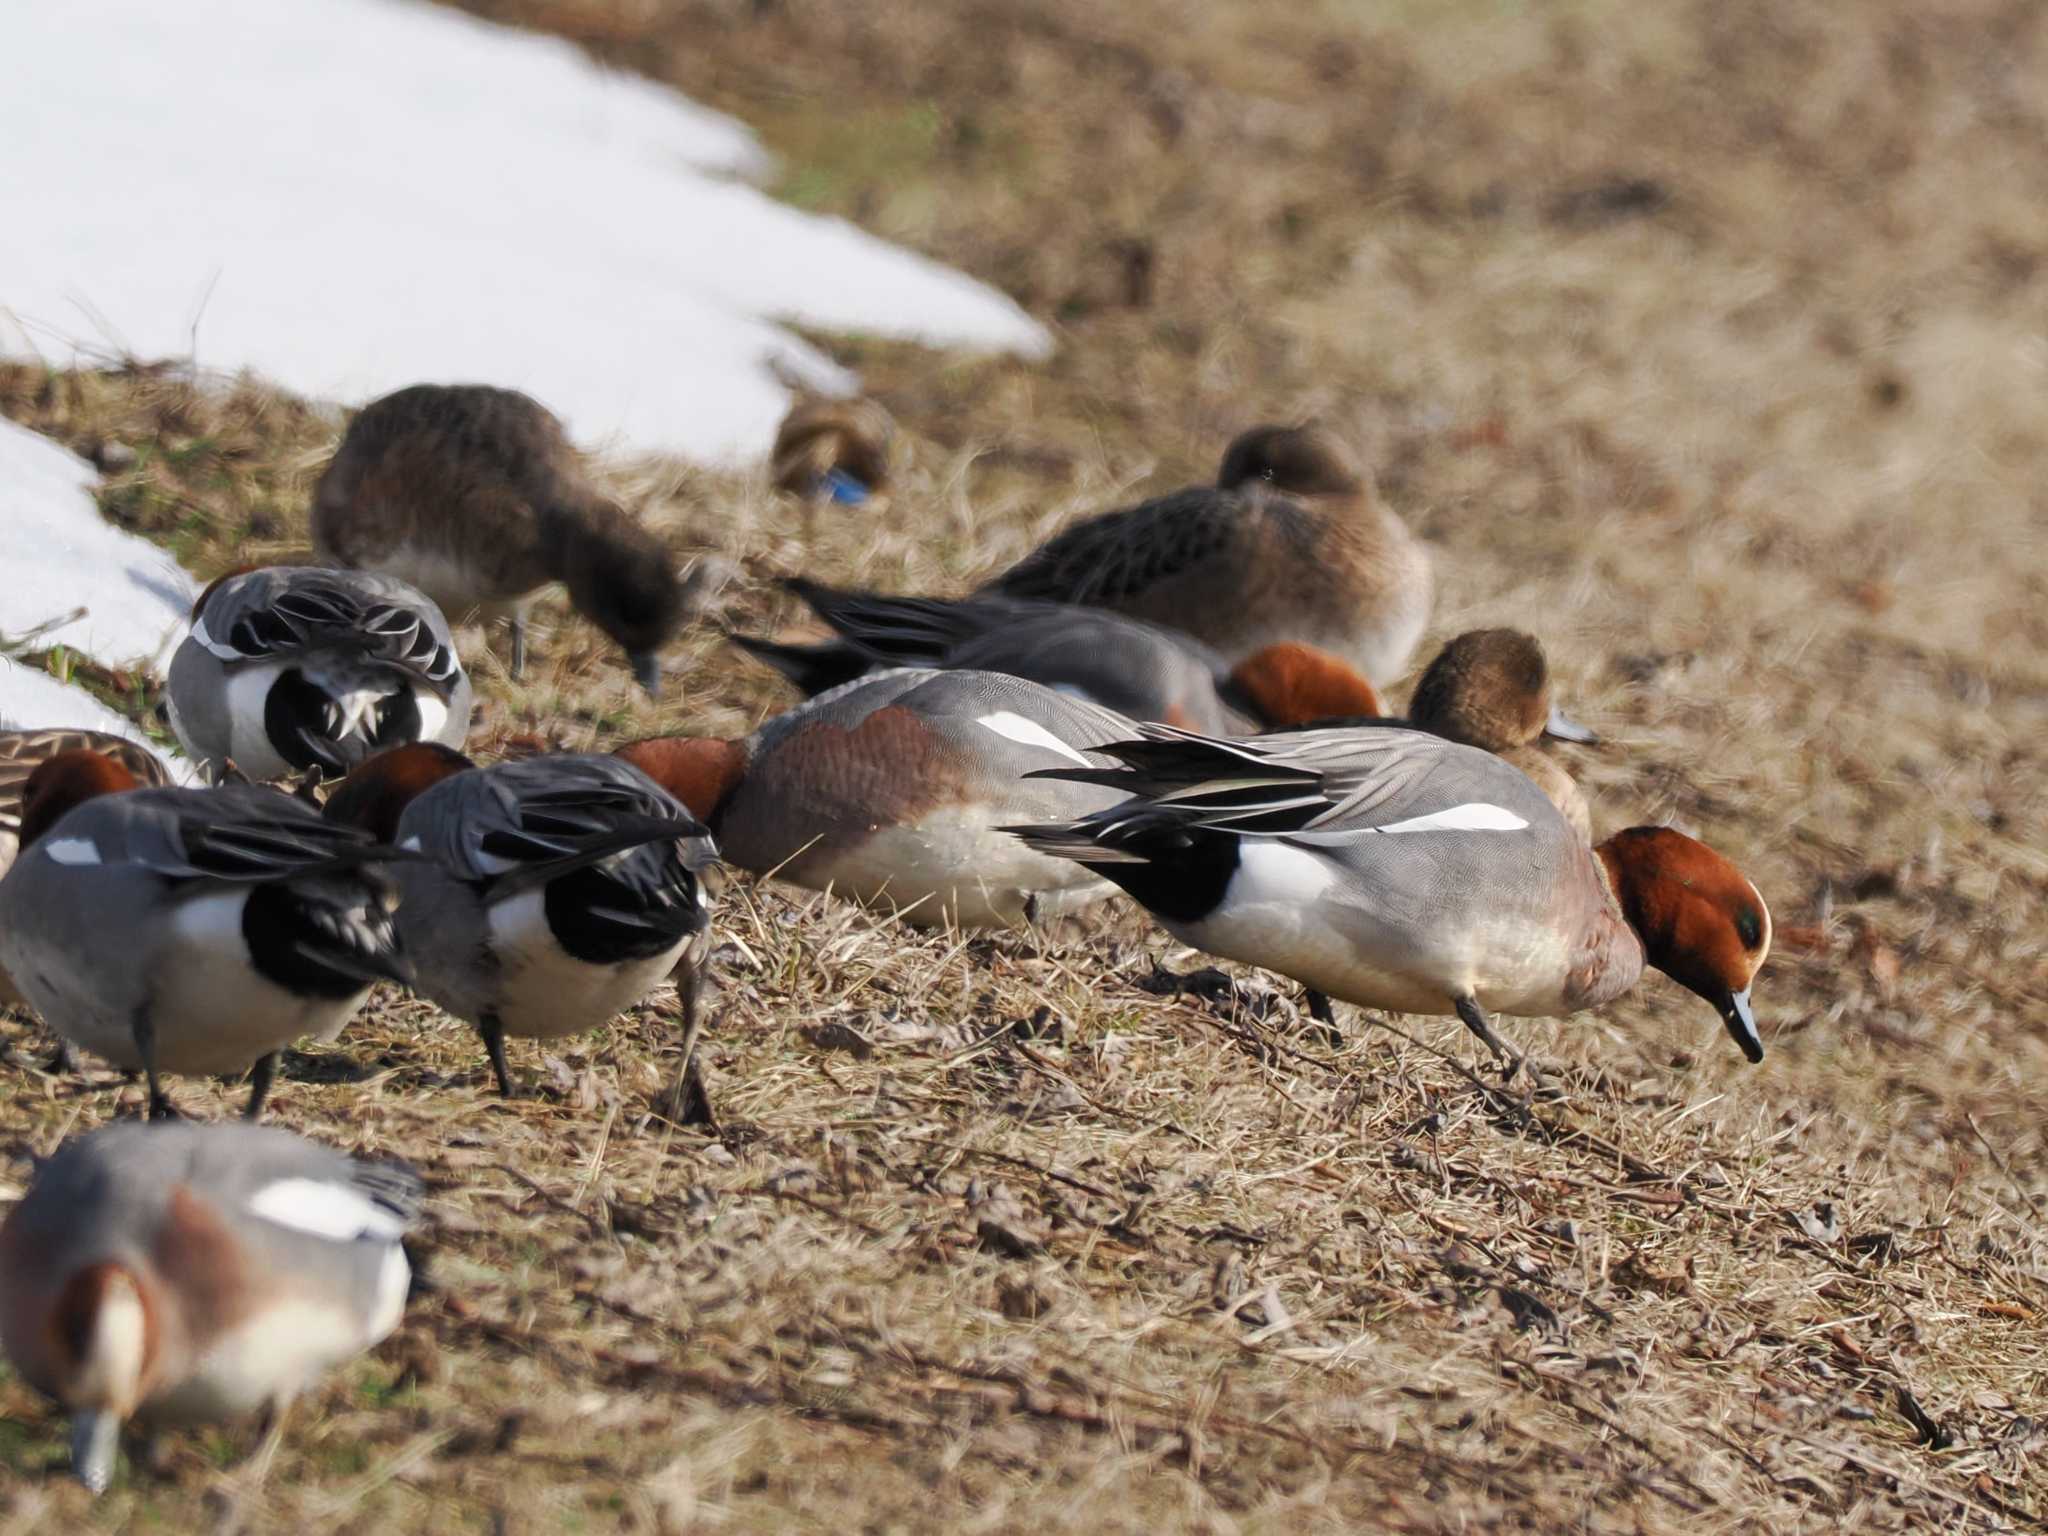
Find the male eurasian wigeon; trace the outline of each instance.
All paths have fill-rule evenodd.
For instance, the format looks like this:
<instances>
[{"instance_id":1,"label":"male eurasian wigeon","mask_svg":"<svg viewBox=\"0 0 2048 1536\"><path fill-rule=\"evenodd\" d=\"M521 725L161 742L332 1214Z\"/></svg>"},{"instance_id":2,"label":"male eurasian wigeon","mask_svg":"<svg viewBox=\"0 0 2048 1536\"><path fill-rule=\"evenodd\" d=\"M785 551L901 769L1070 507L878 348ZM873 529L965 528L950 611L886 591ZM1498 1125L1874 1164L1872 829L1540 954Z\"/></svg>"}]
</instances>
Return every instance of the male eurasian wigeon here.
<instances>
[{"instance_id":1,"label":"male eurasian wigeon","mask_svg":"<svg viewBox=\"0 0 2048 1536\"><path fill-rule=\"evenodd\" d=\"M333 1040L378 979L406 980L392 921L393 888L374 866L396 854L355 829L328 824L305 802L275 789L244 784L207 789L143 788L121 763L88 749L54 755L33 772L24 791L20 854L0 884L0 964L49 1027L69 1041L147 1077L151 1116L171 1113L158 1072L228 1074L256 1068L246 1115L259 1116L283 1046L305 1035Z\"/></svg>"},{"instance_id":2,"label":"male eurasian wigeon","mask_svg":"<svg viewBox=\"0 0 2048 1536\"><path fill-rule=\"evenodd\" d=\"M1490 1026L1489 1013L1558 1017L1603 1004L1629 989L1647 963L1707 999L1751 1062L1763 1055L1750 1004L1750 986L1769 949L1772 922L1760 893L1727 859L1671 828L1635 827L1590 847L1529 777L1487 752L1407 729L1308 730L1225 742L1151 724L1101 749L1122 765L1106 772L1067 767L1053 772L1116 788L1129 798L1085 817L1012 829L1032 848L1073 859L1123 887L1188 945L1286 974L1331 997L1381 1009L1457 1016L1504 1062L1512 1059Z\"/></svg>"},{"instance_id":3,"label":"male eurasian wigeon","mask_svg":"<svg viewBox=\"0 0 2048 1536\"><path fill-rule=\"evenodd\" d=\"M744 739L661 737L618 749L709 824L727 863L898 913L921 925L1002 926L1072 911L1112 893L1107 882L1067 861L1034 853L996 830L1008 820L1083 816L1116 798L1099 788L1026 777L1036 768L1107 766L1093 746L1129 735L1133 725L1121 716L1017 678L984 672L899 670L857 680L768 721Z\"/></svg>"},{"instance_id":4,"label":"male eurasian wigeon","mask_svg":"<svg viewBox=\"0 0 2048 1536\"><path fill-rule=\"evenodd\" d=\"M1409 720L1415 727L1446 739L1486 750L1519 768L1540 786L1579 834L1591 842L1591 813L1584 795L1570 773L1540 745L1544 738L1584 743L1597 742L1597 736L1554 705L1547 661L1539 641L1522 631L1500 628L1465 632L1446 644L1422 675L1410 700Z\"/></svg>"},{"instance_id":5,"label":"male eurasian wigeon","mask_svg":"<svg viewBox=\"0 0 2048 1536\"><path fill-rule=\"evenodd\" d=\"M661 650L687 617L689 602L671 554L661 540L596 488L559 420L540 403L518 391L471 385L416 385L372 401L355 417L314 492L310 530L316 553L332 563L400 578L424 590L454 619L480 610L485 618L509 617L513 634L512 675L524 674L527 609L541 588L560 581L576 609L621 647L637 680L652 695L660 690Z\"/></svg>"},{"instance_id":6,"label":"male eurasian wigeon","mask_svg":"<svg viewBox=\"0 0 2048 1536\"><path fill-rule=\"evenodd\" d=\"M148 749L119 735L81 728L50 728L46 729L0 731L0 877L12 865L19 846L22 796L31 773L49 758L65 751L84 749L100 752L120 764L143 785L162 787L172 782L166 766ZM23 999L0 969L0 1007L21 1006Z\"/></svg>"},{"instance_id":7,"label":"male eurasian wigeon","mask_svg":"<svg viewBox=\"0 0 2048 1536\"><path fill-rule=\"evenodd\" d=\"M397 1327L407 1298L411 1270L400 1240L416 1220L423 1189L414 1171L396 1163L359 1161L279 1129L242 1125L120 1121L66 1142L39 1169L27 1194L0 1225L0 1340L21 1376L71 1415L72 1471L96 1494L112 1477L121 1428L131 1417L155 1423L207 1422L266 1412L276 1435L289 1402L325 1371L382 1340Z\"/></svg>"},{"instance_id":8,"label":"male eurasian wigeon","mask_svg":"<svg viewBox=\"0 0 2048 1536\"><path fill-rule=\"evenodd\" d=\"M675 971L687 1027L684 1070L694 1038L697 977L711 937L700 871L718 857L711 839L682 803L637 769L613 757L559 754L477 768L451 749L422 744L389 752L370 762L329 800L324 813L421 856L395 869L402 897L397 922L418 991L479 1030L502 1094L516 1095L505 1053L505 1037L555 1038L596 1028L637 1002Z\"/></svg>"},{"instance_id":9,"label":"male eurasian wigeon","mask_svg":"<svg viewBox=\"0 0 2048 1536\"><path fill-rule=\"evenodd\" d=\"M770 457L771 479L776 488L808 499L831 500L855 506L886 489L890 478L894 423L878 402L863 398L836 399L806 396L797 400L779 426Z\"/></svg>"},{"instance_id":10,"label":"male eurasian wigeon","mask_svg":"<svg viewBox=\"0 0 2048 1536\"><path fill-rule=\"evenodd\" d=\"M1020 677L1102 706L1132 719L1161 721L1208 734L1241 734L1333 716L1379 715L1383 706L1373 685L1339 658L1298 643L1269 644L1232 668L1216 652L1192 637L1103 609L991 596L951 600L840 591L797 577L785 582L840 638L815 644L773 642L736 634L730 638L813 695L875 669L897 666L989 671Z\"/></svg>"},{"instance_id":11,"label":"male eurasian wigeon","mask_svg":"<svg viewBox=\"0 0 2048 1536\"><path fill-rule=\"evenodd\" d=\"M173 656L165 692L170 722L187 752L217 777L230 761L250 779L265 781L315 770L326 779L343 776L364 758L384 748L420 739L461 745L470 722L471 691L442 612L418 590L392 577L319 568L279 566L232 574L213 583L195 603L192 630Z\"/></svg>"},{"instance_id":12,"label":"male eurasian wigeon","mask_svg":"<svg viewBox=\"0 0 2048 1536\"><path fill-rule=\"evenodd\" d=\"M1236 661L1273 642L1296 641L1333 652L1380 685L1401 674L1428 621L1434 582L1428 552L1396 516L1374 499L1349 451L1320 428L1264 426L1243 434L1228 447L1215 486L1190 488L1073 525L985 587L986 592L1102 607L1187 632Z\"/></svg>"}]
</instances>

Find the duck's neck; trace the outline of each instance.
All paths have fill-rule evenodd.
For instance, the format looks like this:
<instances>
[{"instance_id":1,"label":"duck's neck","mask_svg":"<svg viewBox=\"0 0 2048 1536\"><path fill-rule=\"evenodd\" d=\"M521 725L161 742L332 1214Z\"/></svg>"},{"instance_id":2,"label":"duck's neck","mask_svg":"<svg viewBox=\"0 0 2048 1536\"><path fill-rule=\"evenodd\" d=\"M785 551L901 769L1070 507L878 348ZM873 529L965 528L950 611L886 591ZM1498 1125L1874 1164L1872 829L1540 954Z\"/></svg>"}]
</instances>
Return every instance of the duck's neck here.
<instances>
[{"instance_id":1,"label":"duck's neck","mask_svg":"<svg viewBox=\"0 0 2048 1536\"><path fill-rule=\"evenodd\" d=\"M1570 956L1568 985L1575 1008L1597 1007L1628 991L1639 979L1646 963L1642 939L1629 917L1624 896L1627 886L1608 846L1591 847L1581 844L1577 852L1585 861L1585 894L1590 910L1573 926L1579 937Z\"/></svg>"}]
</instances>

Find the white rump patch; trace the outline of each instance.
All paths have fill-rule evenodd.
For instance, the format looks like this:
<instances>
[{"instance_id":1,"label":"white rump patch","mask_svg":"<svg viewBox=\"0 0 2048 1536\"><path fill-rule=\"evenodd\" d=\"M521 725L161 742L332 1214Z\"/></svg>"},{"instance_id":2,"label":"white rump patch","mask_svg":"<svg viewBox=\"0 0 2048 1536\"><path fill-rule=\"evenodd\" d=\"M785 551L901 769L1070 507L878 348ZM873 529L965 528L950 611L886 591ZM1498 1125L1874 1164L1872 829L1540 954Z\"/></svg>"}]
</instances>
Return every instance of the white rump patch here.
<instances>
[{"instance_id":1,"label":"white rump patch","mask_svg":"<svg viewBox=\"0 0 2048 1536\"><path fill-rule=\"evenodd\" d=\"M1084 767L1091 766L1087 758L1038 723L1011 711L998 711L990 715L978 718L977 723L998 735L1018 743L1050 751Z\"/></svg>"},{"instance_id":2,"label":"white rump patch","mask_svg":"<svg viewBox=\"0 0 2048 1536\"><path fill-rule=\"evenodd\" d=\"M98 866L103 862L95 843L87 838L61 838L52 840L45 845L48 857L55 863L68 867Z\"/></svg>"},{"instance_id":3,"label":"white rump patch","mask_svg":"<svg viewBox=\"0 0 2048 1536\"><path fill-rule=\"evenodd\" d=\"M1525 819L1501 807L1486 802L1467 802L1439 811L1366 830L1373 833L1388 834L1444 830L1512 831L1525 829L1528 825Z\"/></svg>"},{"instance_id":4,"label":"white rump patch","mask_svg":"<svg viewBox=\"0 0 2048 1536\"><path fill-rule=\"evenodd\" d=\"M1224 908L1227 912L1268 902L1284 906L1311 903L1339 879L1339 870L1325 857L1306 848L1249 837L1239 844L1239 867L1226 893Z\"/></svg>"},{"instance_id":5,"label":"white rump patch","mask_svg":"<svg viewBox=\"0 0 2048 1536\"><path fill-rule=\"evenodd\" d=\"M249 1200L248 1209L254 1215L289 1229L337 1241L350 1241L363 1237L394 1240L403 1234L405 1224L392 1212L379 1205L353 1186L303 1178L286 1178L264 1186Z\"/></svg>"}]
</instances>

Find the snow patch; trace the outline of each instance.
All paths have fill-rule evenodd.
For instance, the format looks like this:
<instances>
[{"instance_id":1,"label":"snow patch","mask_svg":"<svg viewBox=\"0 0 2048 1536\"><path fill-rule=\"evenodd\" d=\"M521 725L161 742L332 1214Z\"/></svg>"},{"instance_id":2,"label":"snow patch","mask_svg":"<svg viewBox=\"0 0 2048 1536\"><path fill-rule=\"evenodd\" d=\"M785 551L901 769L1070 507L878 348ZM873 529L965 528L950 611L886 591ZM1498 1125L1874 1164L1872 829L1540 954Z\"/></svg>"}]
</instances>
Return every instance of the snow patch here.
<instances>
[{"instance_id":1,"label":"snow patch","mask_svg":"<svg viewBox=\"0 0 2048 1536\"><path fill-rule=\"evenodd\" d=\"M83 607L83 617L51 628L35 639L36 647L61 643L111 667L156 659L180 633L197 588L169 553L104 521L90 491L99 478L93 467L52 440L0 418L0 569L0 635L15 638ZM96 721L36 720L24 724L88 724L107 730ZM0 694L0 713L7 713L6 696Z\"/></svg>"},{"instance_id":2,"label":"snow patch","mask_svg":"<svg viewBox=\"0 0 2048 1536\"><path fill-rule=\"evenodd\" d=\"M186 358L209 369L251 368L300 395L359 403L412 382L476 380L529 390L563 416L575 434L729 463L762 457L789 399L779 373L819 389L847 391L854 379L777 323L1043 356L1051 339L1011 300L962 274L836 221L783 206L732 176L764 176L770 162L745 127L654 84L605 72L570 45L407 0L72 0L72 4L1 6L0 204L28 220L0 245L0 350L66 362L78 350Z\"/></svg>"}]
</instances>

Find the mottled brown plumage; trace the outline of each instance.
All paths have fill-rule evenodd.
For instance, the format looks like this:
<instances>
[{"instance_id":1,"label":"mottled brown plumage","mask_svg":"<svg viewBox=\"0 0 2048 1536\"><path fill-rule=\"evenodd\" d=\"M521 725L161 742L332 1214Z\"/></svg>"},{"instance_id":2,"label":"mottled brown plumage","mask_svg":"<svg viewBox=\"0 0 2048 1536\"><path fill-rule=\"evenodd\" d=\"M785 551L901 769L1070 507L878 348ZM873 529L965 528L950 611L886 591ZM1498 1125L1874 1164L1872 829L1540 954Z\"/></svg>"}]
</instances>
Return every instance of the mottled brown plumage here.
<instances>
[{"instance_id":1,"label":"mottled brown plumage","mask_svg":"<svg viewBox=\"0 0 2048 1536\"><path fill-rule=\"evenodd\" d=\"M1400 520L1375 501L1347 449L1321 429L1268 427L1247 432L1229 445L1215 486L1186 489L1074 525L988 585L984 591L1103 607L1189 632L1236 661L1268 644L1295 640L1333 652L1379 683L1402 672L1429 617L1434 583L1428 554Z\"/></svg>"},{"instance_id":2,"label":"mottled brown plumage","mask_svg":"<svg viewBox=\"0 0 2048 1536\"><path fill-rule=\"evenodd\" d=\"M890 480L894 422L877 402L863 398L843 399L804 397L795 403L779 427L771 454L771 474L775 488L803 496L818 495L828 476L837 469L871 493L885 491Z\"/></svg>"},{"instance_id":3,"label":"mottled brown plumage","mask_svg":"<svg viewBox=\"0 0 2048 1536\"><path fill-rule=\"evenodd\" d=\"M540 587L560 581L577 609L623 648L644 686L658 689L660 649L688 616L672 556L658 538L596 489L558 419L525 394L481 385L417 385L372 402L356 417L315 490L310 528L317 553L332 563L397 576L424 590L453 620L472 612L511 618L514 631L513 674L523 671L525 610Z\"/></svg>"}]
</instances>

